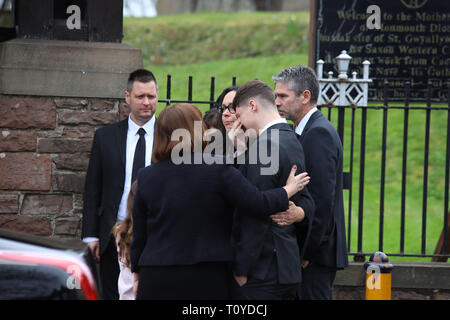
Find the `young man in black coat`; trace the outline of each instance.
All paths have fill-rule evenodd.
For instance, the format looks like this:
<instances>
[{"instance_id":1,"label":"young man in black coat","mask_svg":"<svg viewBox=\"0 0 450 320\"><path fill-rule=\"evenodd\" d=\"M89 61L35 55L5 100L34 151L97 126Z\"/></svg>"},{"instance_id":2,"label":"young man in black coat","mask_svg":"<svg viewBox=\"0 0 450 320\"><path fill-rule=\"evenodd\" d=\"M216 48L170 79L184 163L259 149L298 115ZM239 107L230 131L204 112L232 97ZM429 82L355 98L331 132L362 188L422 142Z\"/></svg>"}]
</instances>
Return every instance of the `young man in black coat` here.
<instances>
[{"instance_id":1,"label":"young man in black coat","mask_svg":"<svg viewBox=\"0 0 450 320\"><path fill-rule=\"evenodd\" d=\"M294 299L299 284L301 280L301 265L299 245L297 239L298 225L280 226L274 223L268 218L259 218L250 216L240 211L235 212L233 226L234 270L233 298L258 300L265 299L275 300ZM237 117L236 126L242 126L246 131L246 135L253 131L255 139L250 140L248 149L245 153L244 163L240 165L239 169L247 179L261 190L266 190L282 186L286 180L293 165L297 166L297 172L304 172L305 165L303 150L292 129L285 120L280 117L276 109L274 92L270 86L258 80L253 80L241 86L237 92L233 102L233 109ZM314 212L314 201L306 188L290 199L297 205L300 215L308 217Z\"/></svg>"},{"instance_id":2,"label":"young man in black coat","mask_svg":"<svg viewBox=\"0 0 450 320\"><path fill-rule=\"evenodd\" d=\"M82 237L100 263L100 278L103 299L115 300L119 298L117 285L119 272L116 243L111 233L113 225L125 218L127 198L132 183L139 168L150 164L153 145L153 133L156 119L154 115L158 101L158 92L156 79L151 71L140 69L130 73L125 98L131 112L127 119L101 128L95 132L89 164L85 182L84 203L82 226ZM134 158L136 153L140 154L139 160Z\"/></svg>"},{"instance_id":3,"label":"young man in black coat","mask_svg":"<svg viewBox=\"0 0 450 320\"><path fill-rule=\"evenodd\" d=\"M314 72L311 68L304 66L294 66L283 70L273 78L275 85L276 105L281 116L294 122L296 132L305 152L306 170L312 179L308 187L316 205L311 229L307 231L310 235L308 241L303 244L303 282L299 291L302 299L332 299L332 286L337 270L344 268L348 265L345 231L345 226L343 200L343 158L342 145L339 135L333 126L316 107L319 94L319 84ZM295 215L284 214L283 219L295 222Z\"/></svg>"}]
</instances>

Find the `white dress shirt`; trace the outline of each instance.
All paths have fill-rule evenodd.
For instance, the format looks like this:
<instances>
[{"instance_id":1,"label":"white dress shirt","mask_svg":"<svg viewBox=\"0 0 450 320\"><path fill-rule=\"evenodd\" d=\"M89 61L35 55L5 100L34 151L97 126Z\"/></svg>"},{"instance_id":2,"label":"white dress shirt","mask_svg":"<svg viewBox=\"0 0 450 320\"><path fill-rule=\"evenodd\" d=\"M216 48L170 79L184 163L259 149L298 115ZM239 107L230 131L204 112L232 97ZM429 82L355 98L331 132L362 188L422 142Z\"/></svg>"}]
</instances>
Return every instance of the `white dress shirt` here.
<instances>
[{"instance_id":1,"label":"white dress shirt","mask_svg":"<svg viewBox=\"0 0 450 320\"><path fill-rule=\"evenodd\" d=\"M124 189L121 201L119 207L117 220L122 222L125 218L127 213L127 200L128 196L131 186L131 180L133 163L135 150L139 137L138 131L141 127L132 121L130 117L128 119L128 127L126 147L126 165L125 176ZM153 146L153 142L155 121L155 115L142 127L146 132L145 136L146 147L145 162L145 166L151 165L151 159Z\"/></svg>"},{"instance_id":2,"label":"white dress shirt","mask_svg":"<svg viewBox=\"0 0 450 320\"><path fill-rule=\"evenodd\" d=\"M299 135L301 135L307 123L314 112L318 111L317 107L315 107L312 109L304 116L295 129L295 132Z\"/></svg>"},{"instance_id":3,"label":"white dress shirt","mask_svg":"<svg viewBox=\"0 0 450 320\"><path fill-rule=\"evenodd\" d=\"M117 216L117 221L122 221L125 219L127 212L127 200L131 186L131 176L135 150L139 137L138 131L141 127L136 124L129 115L128 120L128 127L126 145L126 156L125 175L124 188L118 211ZM146 131L145 138L146 145L145 166L151 165L151 160L152 154L154 133L155 119L154 115L142 128ZM98 238L92 237L88 237L83 239L85 243L93 241L98 241Z\"/></svg>"}]
</instances>

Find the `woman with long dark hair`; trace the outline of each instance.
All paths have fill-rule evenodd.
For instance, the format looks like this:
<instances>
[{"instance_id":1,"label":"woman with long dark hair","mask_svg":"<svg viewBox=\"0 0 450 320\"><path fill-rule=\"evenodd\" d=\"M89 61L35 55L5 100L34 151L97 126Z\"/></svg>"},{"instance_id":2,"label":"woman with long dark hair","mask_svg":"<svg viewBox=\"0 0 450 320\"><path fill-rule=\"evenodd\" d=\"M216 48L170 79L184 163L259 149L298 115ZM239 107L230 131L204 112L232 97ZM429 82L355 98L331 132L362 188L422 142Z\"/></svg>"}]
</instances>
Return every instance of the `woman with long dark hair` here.
<instances>
[{"instance_id":1,"label":"woman with long dark hair","mask_svg":"<svg viewBox=\"0 0 450 320\"><path fill-rule=\"evenodd\" d=\"M218 129L221 131L223 139L223 154L232 159L233 159L235 164L237 155L236 152L238 142L236 137L229 132L233 131L234 133L233 127L237 119L235 113L235 111L232 107L232 103L237 91L240 88L237 86L231 86L224 89L215 102L214 107L217 108L221 116L221 125ZM230 136L232 137L230 140Z\"/></svg>"}]
</instances>

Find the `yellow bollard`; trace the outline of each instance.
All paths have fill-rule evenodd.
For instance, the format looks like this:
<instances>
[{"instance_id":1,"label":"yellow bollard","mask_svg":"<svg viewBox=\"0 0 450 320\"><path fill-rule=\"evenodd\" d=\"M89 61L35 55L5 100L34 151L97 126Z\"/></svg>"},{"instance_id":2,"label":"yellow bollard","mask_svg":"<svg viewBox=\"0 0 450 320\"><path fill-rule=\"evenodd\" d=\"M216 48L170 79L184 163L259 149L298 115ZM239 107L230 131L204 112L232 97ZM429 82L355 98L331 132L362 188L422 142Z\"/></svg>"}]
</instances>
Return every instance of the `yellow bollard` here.
<instances>
[{"instance_id":1,"label":"yellow bollard","mask_svg":"<svg viewBox=\"0 0 450 320\"><path fill-rule=\"evenodd\" d=\"M369 262L364 263L364 267L366 271L366 300L391 300L391 272L393 268L393 265L389 263L387 255L382 252L378 251L371 255Z\"/></svg>"}]
</instances>

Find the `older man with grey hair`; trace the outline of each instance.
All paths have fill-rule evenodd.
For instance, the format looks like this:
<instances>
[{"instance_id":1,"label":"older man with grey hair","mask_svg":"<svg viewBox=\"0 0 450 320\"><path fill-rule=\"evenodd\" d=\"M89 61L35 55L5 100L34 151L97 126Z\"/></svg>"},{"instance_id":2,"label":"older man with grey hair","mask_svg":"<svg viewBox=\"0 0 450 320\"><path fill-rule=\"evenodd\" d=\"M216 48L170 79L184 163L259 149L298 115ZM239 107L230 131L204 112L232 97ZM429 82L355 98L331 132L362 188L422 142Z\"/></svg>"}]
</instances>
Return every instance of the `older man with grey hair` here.
<instances>
[{"instance_id":1,"label":"older man with grey hair","mask_svg":"<svg viewBox=\"0 0 450 320\"><path fill-rule=\"evenodd\" d=\"M332 299L332 286L337 270L344 268L348 265L348 260L345 235L345 224L343 202L343 156L341 140L336 130L316 106L320 90L317 78L313 70L306 66L301 65L286 68L273 78L275 85L276 105L281 116L294 122L296 132L305 152L306 170L311 178L309 189L316 205L310 228L305 234L309 235L303 242L302 253L303 281L299 288L300 298L305 300ZM279 214L292 222L296 221L295 211ZM272 219L277 222L277 215Z\"/></svg>"}]
</instances>

